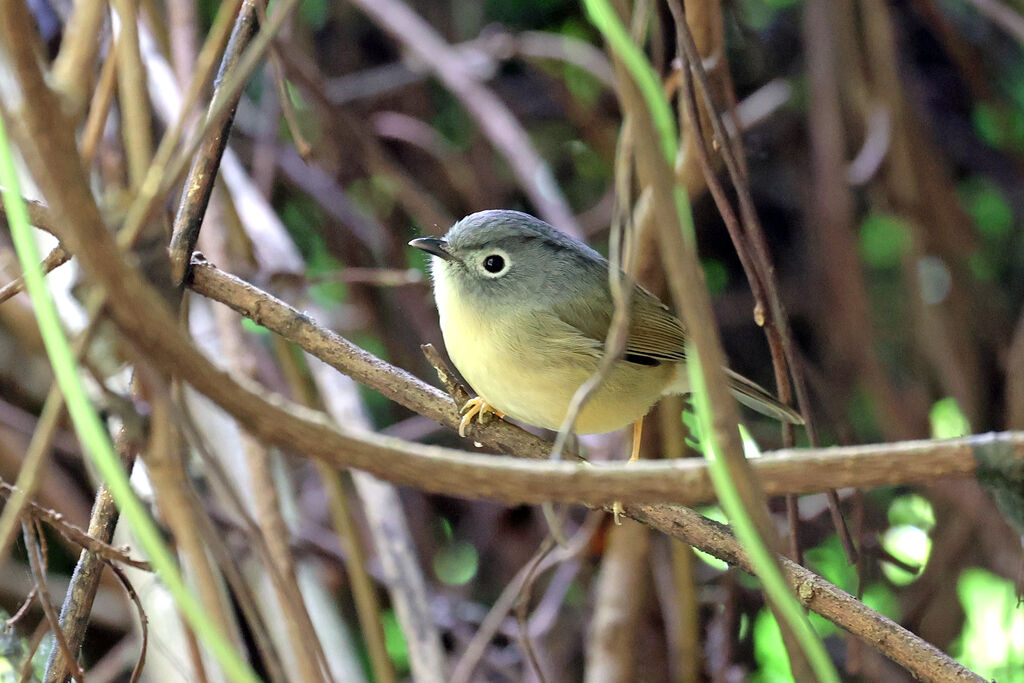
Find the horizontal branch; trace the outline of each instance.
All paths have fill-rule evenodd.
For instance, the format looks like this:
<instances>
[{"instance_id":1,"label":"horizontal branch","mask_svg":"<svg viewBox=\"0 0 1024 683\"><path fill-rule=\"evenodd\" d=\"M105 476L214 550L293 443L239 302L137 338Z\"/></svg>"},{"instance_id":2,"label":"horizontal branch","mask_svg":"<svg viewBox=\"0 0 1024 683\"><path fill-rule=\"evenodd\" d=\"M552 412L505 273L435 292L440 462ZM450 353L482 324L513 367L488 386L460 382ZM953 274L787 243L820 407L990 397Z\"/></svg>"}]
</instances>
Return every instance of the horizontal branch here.
<instances>
[{"instance_id":1,"label":"horizontal branch","mask_svg":"<svg viewBox=\"0 0 1024 683\"><path fill-rule=\"evenodd\" d=\"M619 463L587 465L568 462L531 463L511 458L437 449L421 456L430 460L430 467L443 468L454 478L444 483L433 476L408 483L449 495L491 498L509 503L551 501L602 504L618 499L635 502L673 502L692 506L716 499L704 460L644 461L629 466ZM945 440L928 440L849 447L774 451L751 461L767 495L814 493L844 487L870 488L879 486L926 482L945 477L970 475L976 467L975 450L998 444L1006 447L1006 457L1024 461L1024 433L1015 432ZM294 343L331 366L390 399L455 430L460 420L455 404L446 394L363 350L287 304L198 258L193 264L192 290L225 305ZM497 449L535 458L546 458L550 444L506 422L495 421L485 425L472 424L470 437ZM399 441L403 450L415 445ZM464 480L472 470L475 481ZM451 485L449 490L430 488Z\"/></svg>"}]
</instances>

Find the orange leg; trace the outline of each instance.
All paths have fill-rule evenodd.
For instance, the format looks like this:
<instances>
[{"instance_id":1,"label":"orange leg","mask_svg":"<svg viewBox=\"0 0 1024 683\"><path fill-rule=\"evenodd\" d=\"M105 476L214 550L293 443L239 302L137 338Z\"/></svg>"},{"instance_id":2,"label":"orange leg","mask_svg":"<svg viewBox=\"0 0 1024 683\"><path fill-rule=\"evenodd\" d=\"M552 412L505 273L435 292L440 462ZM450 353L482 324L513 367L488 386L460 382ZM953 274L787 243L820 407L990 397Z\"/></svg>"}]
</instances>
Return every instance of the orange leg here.
<instances>
[{"instance_id":1,"label":"orange leg","mask_svg":"<svg viewBox=\"0 0 1024 683\"><path fill-rule=\"evenodd\" d=\"M633 429L633 437L630 457L628 463L636 462L639 458L643 424L643 417L634 422ZM614 501L612 509L615 524L621 525L621 520L620 518L623 513L623 507L621 501Z\"/></svg>"},{"instance_id":2,"label":"orange leg","mask_svg":"<svg viewBox=\"0 0 1024 683\"><path fill-rule=\"evenodd\" d=\"M633 438L631 455L629 461L631 463L639 459L640 450L643 427L643 417L634 422L633 429Z\"/></svg>"}]
</instances>

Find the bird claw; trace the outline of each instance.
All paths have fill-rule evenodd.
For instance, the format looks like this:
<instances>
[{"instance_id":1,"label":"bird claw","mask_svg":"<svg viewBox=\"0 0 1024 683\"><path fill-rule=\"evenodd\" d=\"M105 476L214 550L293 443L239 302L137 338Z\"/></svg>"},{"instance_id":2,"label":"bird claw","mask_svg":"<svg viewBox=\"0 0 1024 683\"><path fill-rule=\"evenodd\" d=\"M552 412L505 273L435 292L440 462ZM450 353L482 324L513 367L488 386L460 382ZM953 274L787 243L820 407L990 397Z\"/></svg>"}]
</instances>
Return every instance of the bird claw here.
<instances>
[{"instance_id":1,"label":"bird claw","mask_svg":"<svg viewBox=\"0 0 1024 683\"><path fill-rule=\"evenodd\" d=\"M621 517L624 513L624 509L621 501L614 501L612 506L612 510L613 518L615 524L621 526Z\"/></svg>"},{"instance_id":2,"label":"bird claw","mask_svg":"<svg viewBox=\"0 0 1024 683\"><path fill-rule=\"evenodd\" d=\"M459 423L458 433L462 437L466 438L466 429L471 423L475 416L479 424L485 424L491 414L495 415L499 418L504 418L504 414L493 407L482 398L478 396L467 401L460 411L462 417Z\"/></svg>"}]
</instances>

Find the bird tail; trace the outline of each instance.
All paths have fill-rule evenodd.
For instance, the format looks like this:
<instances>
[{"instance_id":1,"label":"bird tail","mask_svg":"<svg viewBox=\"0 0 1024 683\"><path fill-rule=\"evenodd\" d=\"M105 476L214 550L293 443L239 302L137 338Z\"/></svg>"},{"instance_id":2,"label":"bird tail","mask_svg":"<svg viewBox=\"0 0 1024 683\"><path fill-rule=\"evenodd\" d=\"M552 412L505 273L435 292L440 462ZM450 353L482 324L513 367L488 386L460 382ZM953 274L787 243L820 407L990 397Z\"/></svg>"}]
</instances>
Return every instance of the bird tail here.
<instances>
[{"instance_id":1,"label":"bird tail","mask_svg":"<svg viewBox=\"0 0 1024 683\"><path fill-rule=\"evenodd\" d=\"M754 382L731 370L724 368L732 393L739 402L757 412L772 418L785 422L798 425L804 424L804 419L796 410L780 402L768 391Z\"/></svg>"}]
</instances>

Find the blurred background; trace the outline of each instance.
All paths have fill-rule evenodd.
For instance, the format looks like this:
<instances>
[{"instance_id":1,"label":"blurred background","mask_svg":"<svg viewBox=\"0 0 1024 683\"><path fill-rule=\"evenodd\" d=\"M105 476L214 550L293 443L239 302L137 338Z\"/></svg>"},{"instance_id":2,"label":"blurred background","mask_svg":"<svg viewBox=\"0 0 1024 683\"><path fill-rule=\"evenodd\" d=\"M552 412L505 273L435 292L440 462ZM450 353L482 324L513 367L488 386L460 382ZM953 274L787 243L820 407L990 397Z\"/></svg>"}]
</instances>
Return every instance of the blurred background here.
<instances>
[{"instance_id":1,"label":"blurred background","mask_svg":"<svg viewBox=\"0 0 1024 683\"><path fill-rule=\"evenodd\" d=\"M1024 6L1017 0L811 1L685 2L720 108L741 131L749 182L805 367L822 446L942 437L1024 427ZM370 352L437 385L420 344L442 345L423 255L405 244L413 237L440 234L467 213L489 208L525 210L580 235L605 254L614 207L616 148L622 126L611 63L581 4L563 0L301 1L244 91L198 247L210 261L291 303ZM376 494L298 457L274 454L270 464L295 573L336 681L410 677L409 634L397 613L375 526L399 519L453 678L489 681L544 680L777 681L790 676L778 630L752 577L636 526L611 533L605 516L573 508L566 523L574 544L533 561L549 529L539 509L428 495L410 488ZM926 486L897 485L839 496L863 560L847 564L821 495L800 499L800 541L809 567L993 681L1024 681L1024 613L1017 602L1022 574L1020 484L1002 483L1003 509L973 480L953 479ZM89 37L95 49L74 80L60 81L79 134L92 187L111 225L117 225L138 186L131 157L138 144L151 149L174 120L220 2L143 0L139 5L141 76L105 76L115 33L106 9ZM189 320L197 343L275 391L328 410L345 423L417 441L472 448L454 433L305 359L262 328L192 294ZM231 485L250 511L268 492L251 489L244 463L245 438L224 415L192 397L187 468L204 512L256 591L268 583L252 533L228 502ZM753 297L715 203L700 176L683 180L694 206L699 252L731 368L774 388L765 336L753 321ZM0 478L15 481L52 379L28 300L21 294L0 305ZM95 603L81 661L91 680L126 680L138 654L137 617L108 571ZM34 500L87 527L97 484L67 423L58 430ZM161 621L160 587L134 577L150 618L147 680L199 680L173 615ZM910 675L824 619L813 618L845 680L908 681ZM674 23L663 2L637 2L632 11L648 18L645 49L671 97L680 87ZM47 62L58 75L71 19L90 3L30 2ZM0 680L20 669L44 615L34 602L0 638ZM25 542L16 541L0 572L0 606L11 616L33 591ZM59 605L77 560L78 546L46 530L50 599ZM82 284L73 260L50 275L68 329L84 327ZM97 387L127 395L115 339L101 335L90 369ZM353 597L353 560L367 571L365 591L386 646L387 667L371 653L366 616ZM743 413L762 450L782 446L777 424ZM627 438L587 441L593 457L624 458ZM654 416L647 457L697 454L679 443L659 445ZM20 274L7 233L2 233L0 260L4 282ZM151 227L163 236L178 203L179 183ZM665 295L656 257L642 263L641 281ZM254 644L234 592L228 602L242 641ZM144 111L143 133L125 133L128 108ZM595 638L610 618L623 643L601 645ZM204 447L223 464L223 476L195 453ZM273 605L257 606L268 626L281 618ZM339 504L353 525L339 539ZM42 678L48 642L34 664ZM679 403L662 413L678 423Z\"/></svg>"}]
</instances>

